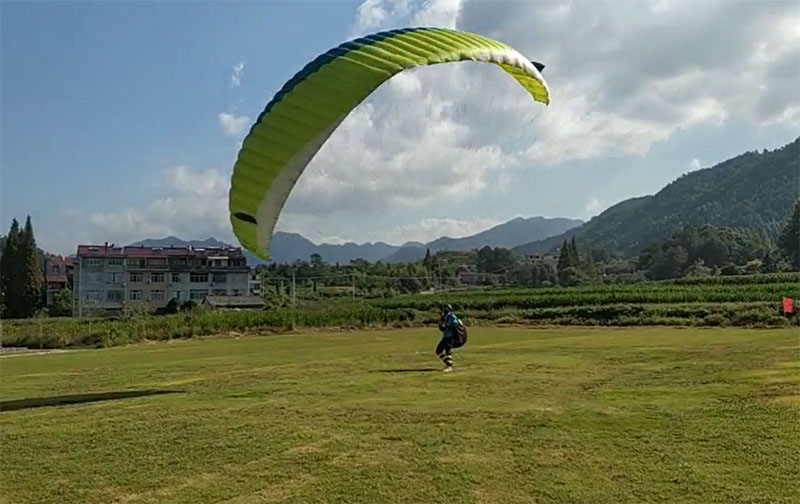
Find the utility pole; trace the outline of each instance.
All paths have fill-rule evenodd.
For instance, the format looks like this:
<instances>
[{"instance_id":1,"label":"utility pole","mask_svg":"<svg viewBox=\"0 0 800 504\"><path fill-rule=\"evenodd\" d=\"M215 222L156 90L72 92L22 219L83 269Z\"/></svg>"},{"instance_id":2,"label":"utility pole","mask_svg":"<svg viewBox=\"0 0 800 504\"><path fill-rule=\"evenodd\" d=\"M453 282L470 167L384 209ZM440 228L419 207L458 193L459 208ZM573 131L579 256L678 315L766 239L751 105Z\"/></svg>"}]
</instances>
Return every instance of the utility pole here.
<instances>
[{"instance_id":1,"label":"utility pole","mask_svg":"<svg viewBox=\"0 0 800 504\"><path fill-rule=\"evenodd\" d=\"M295 273L293 270L292 275L292 303L293 309L296 305L296 280Z\"/></svg>"},{"instance_id":2,"label":"utility pole","mask_svg":"<svg viewBox=\"0 0 800 504\"><path fill-rule=\"evenodd\" d=\"M353 274L351 274L351 281L352 289L351 294L352 292L352 298L355 299L355 275Z\"/></svg>"}]
</instances>

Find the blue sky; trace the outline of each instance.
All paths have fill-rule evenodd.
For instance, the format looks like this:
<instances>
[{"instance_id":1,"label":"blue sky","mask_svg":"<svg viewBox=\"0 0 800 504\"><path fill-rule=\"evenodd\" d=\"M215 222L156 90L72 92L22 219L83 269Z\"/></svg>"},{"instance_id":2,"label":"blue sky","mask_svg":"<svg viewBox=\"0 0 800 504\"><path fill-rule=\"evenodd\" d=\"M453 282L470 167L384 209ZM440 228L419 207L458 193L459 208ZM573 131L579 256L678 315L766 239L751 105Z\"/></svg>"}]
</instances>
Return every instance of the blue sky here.
<instances>
[{"instance_id":1,"label":"blue sky","mask_svg":"<svg viewBox=\"0 0 800 504\"><path fill-rule=\"evenodd\" d=\"M280 2L187 3L177 2L138 2L30 3L14 2L2 4L2 91L0 131L2 135L2 225L5 232L13 216L22 219L30 212L45 245L49 240L42 234L69 222L70 209L106 211L139 205L165 193L162 170L173 165L190 165L201 169L230 163L236 144L219 132L218 113L239 108L257 109L281 84L287 73L302 63L303 59L337 42L345 35L355 7L353 2L300 2L318 15L305 15L296 4ZM232 66L241 61L245 63L247 77L239 87L231 87Z\"/></svg>"},{"instance_id":2,"label":"blue sky","mask_svg":"<svg viewBox=\"0 0 800 504\"><path fill-rule=\"evenodd\" d=\"M685 2L610 3L602 10L592 3L340 0L319 2L2 2L0 63L0 224L5 234L12 218L32 217L40 246L52 252L73 253L78 243L112 241L121 243L173 234L189 239L213 236L235 242L227 221L227 185L238 143L250 124L279 87L315 55L357 34L412 24L449 26L496 36L548 65L544 73L553 91L553 104L545 109L531 102L494 68L471 66L420 69L386 84L348 118L306 170L280 219L279 229L301 232L314 241L407 241L470 233L514 217L539 215L587 218L626 197L651 193L684 172L716 163L745 150L777 147L797 137L800 127L799 8L793 2L707 3L700 9ZM606 43L601 56L598 39Z\"/></svg>"}]
</instances>

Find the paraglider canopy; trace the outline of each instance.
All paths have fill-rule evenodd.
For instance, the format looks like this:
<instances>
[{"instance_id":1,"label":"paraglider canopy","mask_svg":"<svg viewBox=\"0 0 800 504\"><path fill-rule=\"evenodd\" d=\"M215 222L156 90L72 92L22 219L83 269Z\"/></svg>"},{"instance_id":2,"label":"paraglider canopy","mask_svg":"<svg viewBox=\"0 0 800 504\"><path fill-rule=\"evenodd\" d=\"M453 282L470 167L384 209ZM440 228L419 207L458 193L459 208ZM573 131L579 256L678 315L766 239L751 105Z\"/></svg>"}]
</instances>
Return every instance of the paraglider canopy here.
<instances>
[{"instance_id":1,"label":"paraglider canopy","mask_svg":"<svg viewBox=\"0 0 800 504\"><path fill-rule=\"evenodd\" d=\"M476 34L443 28L407 28L376 33L344 43L320 55L290 79L266 106L243 141L234 167L229 194L230 221L239 242L258 257L268 259L268 249L278 217L292 189L309 162L350 112L384 82L401 71L418 66L465 61L477 61L495 64L509 74L538 102L549 104L549 89L541 73L545 65L526 58L513 48L499 41Z\"/></svg>"}]
</instances>

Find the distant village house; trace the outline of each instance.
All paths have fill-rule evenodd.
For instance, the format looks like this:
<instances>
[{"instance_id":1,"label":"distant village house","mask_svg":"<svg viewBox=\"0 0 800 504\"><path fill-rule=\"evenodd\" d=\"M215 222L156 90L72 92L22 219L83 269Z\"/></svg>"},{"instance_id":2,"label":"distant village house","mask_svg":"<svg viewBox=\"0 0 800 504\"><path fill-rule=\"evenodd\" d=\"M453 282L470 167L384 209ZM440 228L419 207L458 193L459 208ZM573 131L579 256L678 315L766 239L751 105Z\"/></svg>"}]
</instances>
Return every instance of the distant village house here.
<instances>
[{"instance_id":1,"label":"distant village house","mask_svg":"<svg viewBox=\"0 0 800 504\"><path fill-rule=\"evenodd\" d=\"M156 309L164 307L173 299L180 303L190 300L200 305L208 297L242 297L250 295L250 271L241 247L172 247L118 246L106 243L102 245L79 245L74 263L73 315L79 316L88 315L87 311L113 314L124 310L129 306L145 303Z\"/></svg>"}]
</instances>

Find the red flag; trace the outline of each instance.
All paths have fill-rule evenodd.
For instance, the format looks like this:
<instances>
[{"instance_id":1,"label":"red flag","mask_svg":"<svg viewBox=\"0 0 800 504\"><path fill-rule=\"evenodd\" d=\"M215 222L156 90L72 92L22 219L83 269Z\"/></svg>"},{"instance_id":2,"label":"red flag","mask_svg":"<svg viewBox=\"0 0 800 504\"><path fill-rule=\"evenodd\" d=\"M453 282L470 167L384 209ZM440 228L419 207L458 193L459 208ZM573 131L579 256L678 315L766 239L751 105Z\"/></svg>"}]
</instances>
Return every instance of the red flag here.
<instances>
[{"instance_id":1,"label":"red flag","mask_svg":"<svg viewBox=\"0 0 800 504\"><path fill-rule=\"evenodd\" d=\"M783 297L782 302L783 313L785 314L789 314L794 313L793 301L792 299L787 297Z\"/></svg>"}]
</instances>

